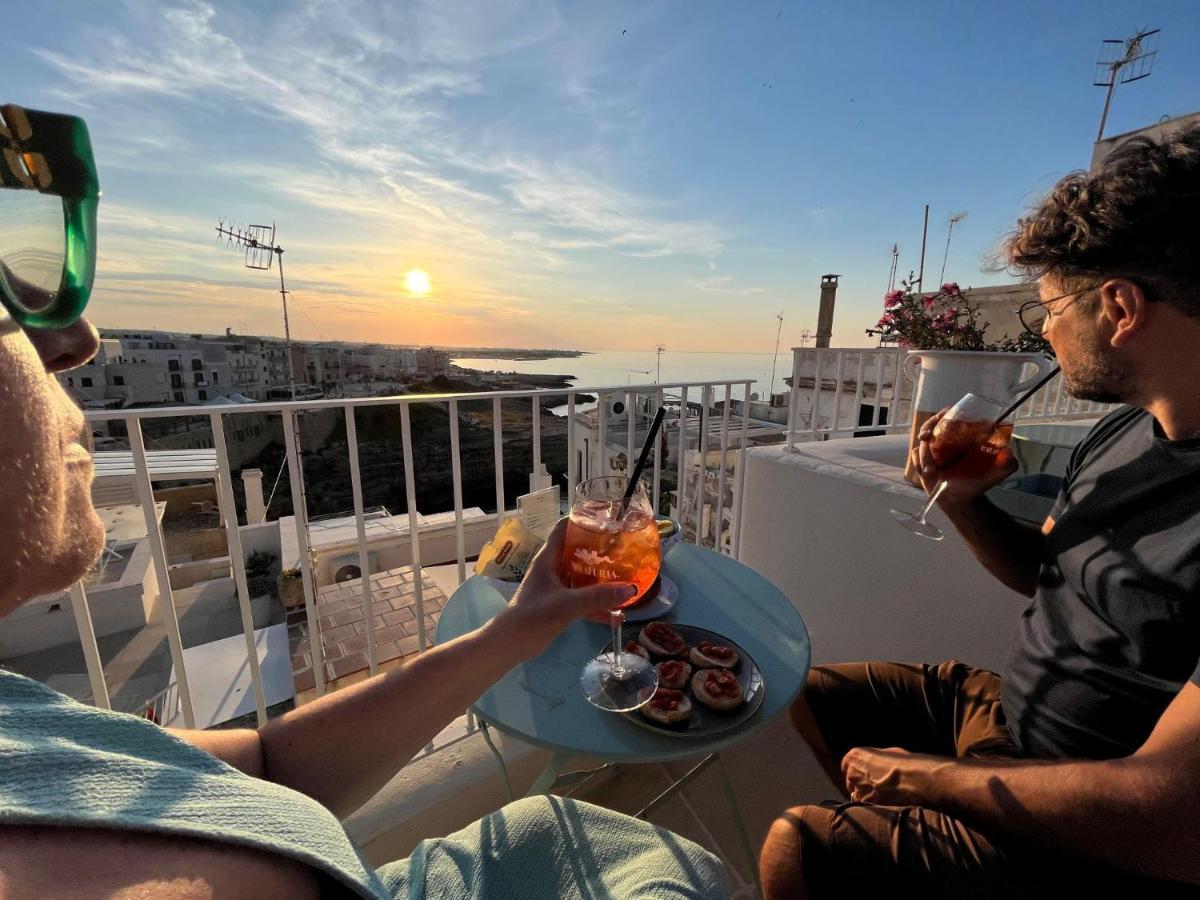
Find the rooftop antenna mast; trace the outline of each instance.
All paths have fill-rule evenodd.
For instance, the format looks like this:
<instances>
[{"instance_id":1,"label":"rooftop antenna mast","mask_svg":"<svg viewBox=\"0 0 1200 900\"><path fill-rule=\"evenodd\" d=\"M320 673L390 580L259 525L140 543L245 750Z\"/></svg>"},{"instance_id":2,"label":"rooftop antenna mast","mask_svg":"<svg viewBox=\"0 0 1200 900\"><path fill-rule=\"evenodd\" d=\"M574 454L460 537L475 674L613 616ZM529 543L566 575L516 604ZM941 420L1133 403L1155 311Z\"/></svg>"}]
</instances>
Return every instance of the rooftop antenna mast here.
<instances>
[{"instance_id":1,"label":"rooftop antenna mast","mask_svg":"<svg viewBox=\"0 0 1200 900\"><path fill-rule=\"evenodd\" d=\"M232 222L227 225L223 218L215 229L218 235L218 242L241 248L245 251L244 264L246 268L258 270L271 270L274 257L278 259L285 339L288 382L292 401L296 401L296 388L293 368L292 351L287 303L288 293L285 283L282 259L284 249L275 243L276 225L248 225L240 226Z\"/></svg>"},{"instance_id":2,"label":"rooftop antenna mast","mask_svg":"<svg viewBox=\"0 0 1200 900\"><path fill-rule=\"evenodd\" d=\"M1096 140L1102 140L1112 98L1118 83L1125 84L1140 80L1150 75L1157 52L1157 43L1160 29L1143 29L1130 38L1123 40L1110 39L1102 42L1100 55L1097 61L1093 85L1108 88Z\"/></svg>"},{"instance_id":3,"label":"rooftop antenna mast","mask_svg":"<svg viewBox=\"0 0 1200 900\"><path fill-rule=\"evenodd\" d=\"M655 349L656 355L656 379L655 383L661 383L661 354L666 351L667 348L662 344L658 344Z\"/></svg>"},{"instance_id":4,"label":"rooftop antenna mast","mask_svg":"<svg viewBox=\"0 0 1200 900\"><path fill-rule=\"evenodd\" d=\"M887 291L889 293L894 290L900 250L899 249L898 243L893 243L891 250L891 261Z\"/></svg>"},{"instance_id":5,"label":"rooftop antenna mast","mask_svg":"<svg viewBox=\"0 0 1200 900\"><path fill-rule=\"evenodd\" d=\"M944 283L944 277L954 225L964 220L968 216L968 212L963 211L953 214L949 219L949 224L944 256L938 283L939 286Z\"/></svg>"},{"instance_id":6,"label":"rooftop antenna mast","mask_svg":"<svg viewBox=\"0 0 1200 900\"><path fill-rule=\"evenodd\" d=\"M774 388L776 372L776 366L779 349L782 326L784 318L781 311L776 317L778 321L777 336L773 360L771 380L768 386L768 400L770 400L770 395L774 393Z\"/></svg>"}]
</instances>

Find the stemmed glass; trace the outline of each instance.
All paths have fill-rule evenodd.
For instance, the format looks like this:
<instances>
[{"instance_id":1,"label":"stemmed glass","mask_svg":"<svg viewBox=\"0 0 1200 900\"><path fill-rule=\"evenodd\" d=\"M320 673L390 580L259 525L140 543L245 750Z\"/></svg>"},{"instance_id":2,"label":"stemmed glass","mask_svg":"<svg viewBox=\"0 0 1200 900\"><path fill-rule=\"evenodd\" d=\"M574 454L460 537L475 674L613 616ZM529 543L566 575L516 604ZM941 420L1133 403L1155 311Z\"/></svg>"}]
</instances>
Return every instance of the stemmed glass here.
<instances>
[{"instance_id":1,"label":"stemmed glass","mask_svg":"<svg viewBox=\"0 0 1200 900\"><path fill-rule=\"evenodd\" d=\"M566 532L563 564L566 576L572 588L614 582L627 582L636 586L637 593L618 608L610 611L613 645L611 654L602 653L588 663L580 677L581 688L589 701L601 709L623 712L639 708L652 696L658 683L657 672L649 662L638 655L624 652L621 634L624 617L623 609L636 603L643 597L657 578L661 562L660 542L654 512L640 481L627 504L623 499L629 480L621 475L590 479L578 485Z\"/></svg>"},{"instance_id":2,"label":"stemmed glass","mask_svg":"<svg viewBox=\"0 0 1200 900\"><path fill-rule=\"evenodd\" d=\"M1009 455L1007 448L1013 429L1012 421L998 422L1006 408L1004 403L969 392L944 414L933 430L930 447L934 463L942 470L943 476L920 511L915 513L892 509L891 514L903 526L921 537L940 542L946 535L925 518L953 478L980 477L997 466L1008 464Z\"/></svg>"}]
</instances>

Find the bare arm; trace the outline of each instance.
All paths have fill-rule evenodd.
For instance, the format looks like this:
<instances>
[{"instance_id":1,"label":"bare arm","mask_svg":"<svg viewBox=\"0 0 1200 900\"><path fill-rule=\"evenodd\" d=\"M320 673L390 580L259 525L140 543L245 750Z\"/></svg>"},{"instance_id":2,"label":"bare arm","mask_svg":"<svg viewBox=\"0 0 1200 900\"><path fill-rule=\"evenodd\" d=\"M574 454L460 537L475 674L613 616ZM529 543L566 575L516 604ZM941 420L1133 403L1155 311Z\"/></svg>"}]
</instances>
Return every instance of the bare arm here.
<instances>
[{"instance_id":1,"label":"bare arm","mask_svg":"<svg viewBox=\"0 0 1200 900\"><path fill-rule=\"evenodd\" d=\"M615 607L629 595L629 585L605 585L572 590L565 586L559 573L565 521L558 524L511 603L493 621L452 642L429 649L404 666L310 702L255 731L209 732L176 732L181 736L247 772L309 794L340 816L347 815L372 796L431 739L516 664L537 655L571 620Z\"/></svg>"},{"instance_id":2,"label":"bare arm","mask_svg":"<svg viewBox=\"0 0 1200 900\"><path fill-rule=\"evenodd\" d=\"M982 565L1001 582L1019 593L1032 597L1035 591L1038 573L1045 551L1044 536L1054 524L1050 518L1041 529L1017 520L988 500L985 493L1011 476L1019 466L1011 454L1005 463L980 478L952 478L938 503ZM929 447L933 429L945 411L924 422L913 452L913 462L928 493L943 479L941 471L934 462Z\"/></svg>"},{"instance_id":3,"label":"bare arm","mask_svg":"<svg viewBox=\"0 0 1200 900\"><path fill-rule=\"evenodd\" d=\"M1106 861L1148 876L1200 884L1200 734L1200 688L1189 682L1165 711L1145 744L1130 757L1104 761L957 760L908 754L901 751L852 750L842 763L852 795L863 801L922 805L938 809L988 833L1044 848L1057 849L1088 858Z\"/></svg>"}]
</instances>

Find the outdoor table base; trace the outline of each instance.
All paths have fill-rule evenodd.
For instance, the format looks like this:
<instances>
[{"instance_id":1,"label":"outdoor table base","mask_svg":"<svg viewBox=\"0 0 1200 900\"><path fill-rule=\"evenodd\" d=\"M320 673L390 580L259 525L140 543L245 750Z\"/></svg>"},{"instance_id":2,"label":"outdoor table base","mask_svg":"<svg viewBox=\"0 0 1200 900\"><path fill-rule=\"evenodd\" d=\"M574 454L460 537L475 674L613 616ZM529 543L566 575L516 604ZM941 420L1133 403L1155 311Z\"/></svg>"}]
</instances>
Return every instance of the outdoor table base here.
<instances>
[{"instance_id":1,"label":"outdoor table base","mask_svg":"<svg viewBox=\"0 0 1200 900\"><path fill-rule=\"evenodd\" d=\"M690 544L678 544L663 556L663 571L679 588L679 602L664 619L700 627L724 636L742 647L758 665L765 688L762 705L746 722L728 732L688 739L635 726L619 715L594 708L581 693L578 679L586 663L610 641L607 626L583 621L574 622L537 657L513 668L470 706L497 761L508 797L513 799L507 769L493 743L491 728L552 754L547 766L528 791L530 795L565 789L577 791L593 777L616 766L700 759L636 814L644 819L714 764L748 860L757 877L757 861L720 751L749 737L787 709L804 684L810 660L810 641L803 619L788 598L758 573L730 558ZM472 576L458 588L442 610L436 638L441 644L482 626L504 608L508 600L487 580ZM563 772L572 758L604 760L605 764L593 770Z\"/></svg>"}]
</instances>

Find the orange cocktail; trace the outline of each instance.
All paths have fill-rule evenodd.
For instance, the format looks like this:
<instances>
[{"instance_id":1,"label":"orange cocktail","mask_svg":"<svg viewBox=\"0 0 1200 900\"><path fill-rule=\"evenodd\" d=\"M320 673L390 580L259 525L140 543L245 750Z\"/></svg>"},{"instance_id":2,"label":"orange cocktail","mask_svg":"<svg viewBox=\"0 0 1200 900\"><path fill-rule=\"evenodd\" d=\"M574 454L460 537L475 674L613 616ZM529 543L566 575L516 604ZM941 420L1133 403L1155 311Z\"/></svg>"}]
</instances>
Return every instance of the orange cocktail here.
<instances>
[{"instance_id":1,"label":"orange cocktail","mask_svg":"<svg viewBox=\"0 0 1200 900\"><path fill-rule=\"evenodd\" d=\"M572 589L598 584L620 582L634 584L636 593L611 610L612 653L602 653L586 666L581 677L581 686L588 700L601 708L613 711L628 711L642 705L657 685L657 674L649 662L637 655L624 652L621 631L624 617L621 610L640 601L658 578L661 561L661 544L654 512L641 484L636 485L628 500L624 499L629 483L625 477L601 477L585 481L577 487L566 530L562 564L565 577Z\"/></svg>"},{"instance_id":2,"label":"orange cocktail","mask_svg":"<svg viewBox=\"0 0 1200 900\"><path fill-rule=\"evenodd\" d=\"M945 478L949 480L981 476L996 467L1007 465L1011 455L1008 447L1013 429L1011 421L997 424L990 420L976 421L946 418L941 419L933 432L930 448L934 463L941 469Z\"/></svg>"},{"instance_id":3,"label":"orange cocktail","mask_svg":"<svg viewBox=\"0 0 1200 900\"><path fill-rule=\"evenodd\" d=\"M661 544L654 516L647 511L632 509L621 518L616 518L617 513L606 501L584 501L572 509L565 537L564 557L568 581L572 587L583 587L599 583L628 582L637 586L637 594L621 606L627 607L637 603L647 592L658 576L661 560Z\"/></svg>"},{"instance_id":4,"label":"orange cocktail","mask_svg":"<svg viewBox=\"0 0 1200 900\"><path fill-rule=\"evenodd\" d=\"M1003 421L1012 410L996 400L969 393L943 414L934 428L929 443L929 452L941 476L923 508L915 513L893 509L889 512L901 525L920 536L937 541L944 539L942 530L927 520L928 514L952 480L978 478L1010 464L1011 456L1008 446L1013 430L1012 421Z\"/></svg>"}]
</instances>

